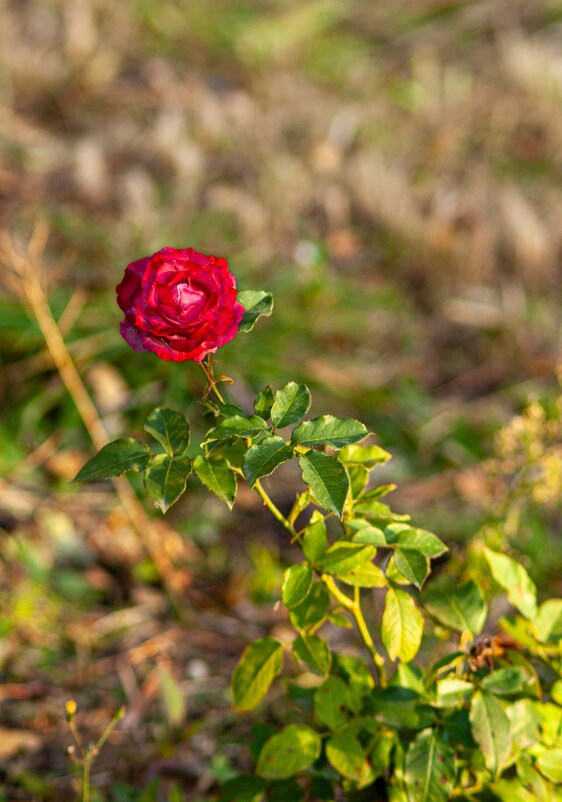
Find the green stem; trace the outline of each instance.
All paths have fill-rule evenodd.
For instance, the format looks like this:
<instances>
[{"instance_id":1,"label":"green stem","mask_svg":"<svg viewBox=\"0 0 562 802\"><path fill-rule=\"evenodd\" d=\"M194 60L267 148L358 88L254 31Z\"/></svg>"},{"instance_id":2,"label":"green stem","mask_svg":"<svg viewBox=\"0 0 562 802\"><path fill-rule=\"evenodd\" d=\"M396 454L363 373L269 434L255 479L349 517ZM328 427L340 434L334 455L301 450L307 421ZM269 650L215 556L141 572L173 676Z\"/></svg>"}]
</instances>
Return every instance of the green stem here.
<instances>
[{"instance_id":1,"label":"green stem","mask_svg":"<svg viewBox=\"0 0 562 802\"><path fill-rule=\"evenodd\" d=\"M91 756L87 755L84 760L83 789L83 793L82 802L89 802L90 798L90 780Z\"/></svg>"},{"instance_id":2,"label":"green stem","mask_svg":"<svg viewBox=\"0 0 562 802\"><path fill-rule=\"evenodd\" d=\"M363 641L374 662L378 681L381 686L385 687L387 683L387 679L384 669L384 658L380 655L375 646L373 640L365 622L360 603L360 594L359 587L355 586L354 596L353 600L341 591L331 576L323 574L321 578L327 588L333 597L344 607L352 613Z\"/></svg>"},{"instance_id":3,"label":"green stem","mask_svg":"<svg viewBox=\"0 0 562 802\"><path fill-rule=\"evenodd\" d=\"M378 676L379 684L383 687L387 685L387 680L384 668L384 658L380 655L375 646L371 635L367 627L362 611L360 601L360 590L358 586L355 586L355 590L354 609L353 614L366 647L370 654L376 667Z\"/></svg>"},{"instance_id":4,"label":"green stem","mask_svg":"<svg viewBox=\"0 0 562 802\"><path fill-rule=\"evenodd\" d=\"M336 584L332 577L326 574L322 574L321 578L327 588L333 597L345 608L354 613L355 606L353 600L349 598L346 594L342 592Z\"/></svg>"},{"instance_id":5,"label":"green stem","mask_svg":"<svg viewBox=\"0 0 562 802\"><path fill-rule=\"evenodd\" d=\"M296 533L294 528L283 515L268 495L258 479L254 484L254 488L262 499L265 505L279 522L290 532L293 537L295 537Z\"/></svg>"}]
</instances>

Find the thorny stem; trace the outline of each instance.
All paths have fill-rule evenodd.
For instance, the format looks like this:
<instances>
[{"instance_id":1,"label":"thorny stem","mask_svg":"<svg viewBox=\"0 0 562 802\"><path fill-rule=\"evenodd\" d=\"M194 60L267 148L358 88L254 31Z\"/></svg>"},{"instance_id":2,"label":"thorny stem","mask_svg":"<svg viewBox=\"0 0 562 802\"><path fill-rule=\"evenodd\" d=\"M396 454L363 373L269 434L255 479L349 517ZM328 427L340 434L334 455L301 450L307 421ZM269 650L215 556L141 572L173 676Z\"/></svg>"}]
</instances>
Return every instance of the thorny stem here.
<instances>
[{"instance_id":1,"label":"thorny stem","mask_svg":"<svg viewBox=\"0 0 562 802\"><path fill-rule=\"evenodd\" d=\"M207 381L206 395L213 390L220 404L224 404L225 402L220 392L217 387L217 382L214 377L214 375L211 358L208 355L205 361L198 363Z\"/></svg>"},{"instance_id":2,"label":"thorny stem","mask_svg":"<svg viewBox=\"0 0 562 802\"><path fill-rule=\"evenodd\" d=\"M296 537L296 533L294 528L283 515L271 499L263 487L258 479L254 484L254 488L262 499L265 505L279 522L290 532L293 537Z\"/></svg>"}]
</instances>

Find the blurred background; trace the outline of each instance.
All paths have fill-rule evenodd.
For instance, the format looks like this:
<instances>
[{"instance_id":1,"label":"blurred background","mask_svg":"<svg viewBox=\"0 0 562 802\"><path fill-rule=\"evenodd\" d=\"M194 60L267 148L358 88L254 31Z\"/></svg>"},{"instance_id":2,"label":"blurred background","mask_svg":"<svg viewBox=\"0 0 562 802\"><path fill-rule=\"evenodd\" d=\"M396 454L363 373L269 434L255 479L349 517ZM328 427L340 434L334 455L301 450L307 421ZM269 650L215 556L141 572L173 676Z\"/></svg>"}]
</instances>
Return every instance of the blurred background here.
<instances>
[{"instance_id":1,"label":"blurred background","mask_svg":"<svg viewBox=\"0 0 562 802\"><path fill-rule=\"evenodd\" d=\"M21 276L13 271L13 249L24 254L39 219L50 227L42 255L32 263L68 348L111 437L141 433L145 415L157 404L184 410L197 437L209 423L198 400L203 386L197 366L169 364L131 351L119 335L114 289L127 263L169 245L225 256L241 288L274 291L275 313L219 351L217 368L235 379L230 398L249 411L255 392L270 382L275 389L292 379L307 382L313 393L312 415L328 412L362 418L394 458L376 477L400 484L390 503L445 539L457 564L479 561L473 547L481 541L517 553L546 594L561 593L560 492L562 488L561 404L559 383L562 226L562 8L558 0L395 0L203 0L0 0L0 226L2 230L1 298L0 545L0 800L74 800L80 771L64 753L71 740L63 704L74 697L84 738L96 739L121 703L129 712L93 768L93 800L211 800L220 782L248 763L244 744L252 722L230 713L229 674L247 640L286 628L282 612L272 609L291 548L252 496L241 488L234 515L190 478L187 493L163 521L135 484L156 529L169 580L148 556L109 483L77 487L69 482L95 448L55 366ZM290 507L299 484L293 472L282 472L269 486L280 507ZM272 696L272 722L287 718L281 697ZM170 586L182 596L178 611L170 602Z\"/></svg>"}]
</instances>

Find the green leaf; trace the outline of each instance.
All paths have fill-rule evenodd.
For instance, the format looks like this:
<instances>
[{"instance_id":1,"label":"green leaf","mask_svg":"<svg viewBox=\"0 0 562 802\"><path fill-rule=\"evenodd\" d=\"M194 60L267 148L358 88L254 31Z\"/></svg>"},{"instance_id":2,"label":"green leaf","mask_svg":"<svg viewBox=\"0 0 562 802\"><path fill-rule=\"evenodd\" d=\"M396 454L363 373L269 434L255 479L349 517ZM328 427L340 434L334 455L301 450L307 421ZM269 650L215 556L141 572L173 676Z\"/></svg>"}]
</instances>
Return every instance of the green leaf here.
<instances>
[{"instance_id":1,"label":"green leaf","mask_svg":"<svg viewBox=\"0 0 562 802\"><path fill-rule=\"evenodd\" d=\"M489 786L494 795L494 799L498 799L502 802L538 802L536 796L527 790L517 778L511 778L509 779L503 778L493 783ZM549 801L554 802L554 800Z\"/></svg>"},{"instance_id":2,"label":"green leaf","mask_svg":"<svg viewBox=\"0 0 562 802\"><path fill-rule=\"evenodd\" d=\"M481 748L486 766L496 778L499 774L502 767L509 757L511 750L511 744L510 721L501 704L494 695L486 691L478 690L472 698L470 712L470 722L474 738Z\"/></svg>"},{"instance_id":3,"label":"green leaf","mask_svg":"<svg viewBox=\"0 0 562 802\"><path fill-rule=\"evenodd\" d=\"M192 464L189 457L174 457L167 454L160 454L152 456L144 474L144 486L149 494L164 514L175 503L185 490L187 478L191 471Z\"/></svg>"},{"instance_id":4,"label":"green leaf","mask_svg":"<svg viewBox=\"0 0 562 802\"><path fill-rule=\"evenodd\" d=\"M274 395L271 387L269 384L260 392L257 395L254 402L254 411L256 415L267 421L270 417L274 399Z\"/></svg>"},{"instance_id":5,"label":"green leaf","mask_svg":"<svg viewBox=\"0 0 562 802\"><path fill-rule=\"evenodd\" d=\"M289 615L291 623L298 631L305 632L311 627L320 622L325 616L328 610L330 598L329 593L322 582L317 581L313 583L307 596L303 602L297 606L291 609Z\"/></svg>"},{"instance_id":6,"label":"green leaf","mask_svg":"<svg viewBox=\"0 0 562 802\"><path fill-rule=\"evenodd\" d=\"M457 585L450 581L440 587L430 587L422 593L420 600L424 608L442 624L456 630L470 632L473 636L480 632L486 619L487 609L479 586L471 579L461 585Z\"/></svg>"},{"instance_id":7,"label":"green leaf","mask_svg":"<svg viewBox=\"0 0 562 802\"><path fill-rule=\"evenodd\" d=\"M405 782L410 802L446 802L449 798L452 791L455 772L455 753L443 740L438 731L434 729L425 729L417 735L408 748L405 763Z\"/></svg>"},{"instance_id":8,"label":"green leaf","mask_svg":"<svg viewBox=\"0 0 562 802\"><path fill-rule=\"evenodd\" d=\"M354 736L347 733L338 733L330 738L326 745L326 756L332 767L344 777L359 783L368 769L368 765L366 762L366 755L360 743Z\"/></svg>"},{"instance_id":9,"label":"green leaf","mask_svg":"<svg viewBox=\"0 0 562 802\"><path fill-rule=\"evenodd\" d=\"M429 559L420 552L412 549L396 550L394 554L395 565L398 571L420 590L429 573Z\"/></svg>"},{"instance_id":10,"label":"green leaf","mask_svg":"<svg viewBox=\"0 0 562 802\"><path fill-rule=\"evenodd\" d=\"M368 433L366 427L359 421L347 418L337 418L331 415L324 415L315 419L304 421L292 432L292 442L302 446L309 446L326 445L337 450L346 445L353 444L365 438Z\"/></svg>"},{"instance_id":11,"label":"green leaf","mask_svg":"<svg viewBox=\"0 0 562 802\"><path fill-rule=\"evenodd\" d=\"M352 499L356 499L363 491L369 479L369 471L361 466L355 465L347 465L346 470L348 474L350 482L350 494Z\"/></svg>"},{"instance_id":12,"label":"green leaf","mask_svg":"<svg viewBox=\"0 0 562 802\"><path fill-rule=\"evenodd\" d=\"M207 433L205 443L213 442L232 437L252 438L261 432L270 430L263 418L256 416L245 417L240 415L234 415L223 420L218 426Z\"/></svg>"},{"instance_id":13,"label":"green leaf","mask_svg":"<svg viewBox=\"0 0 562 802\"><path fill-rule=\"evenodd\" d=\"M338 579L350 585L367 588L384 587L387 583L385 576L381 569L377 566L370 562L369 562L357 566L349 571L337 572Z\"/></svg>"},{"instance_id":14,"label":"green leaf","mask_svg":"<svg viewBox=\"0 0 562 802\"><path fill-rule=\"evenodd\" d=\"M313 580L313 570L305 563L296 565L292 565L285 571L282 589L282 600L286 608L292 608L304 601L311 587Z\"/></svg>"},{"instance_id":15,"label":"green leaf","mask_svg":"<svg viewBox=\"0 0 562 802\"><path fill-rule=\"evenodd\" d=\"M374 467L378 464L384 464L392 455L378 446L371 446L349 445L339 449L337 456L345 465L358 465L370 469Z\"/></svg>"},{"instance_id":16,"label":"green leaf","mask_svg":"<svg viewBox=\"0 0 562 802\"><path fill-rule=\"evenodd\" d=\"M387 593L384 613L382 620L381 636L383 644L391 660L399 658L404 662L408 662L413 659L420 646L423 629L423 619L412 597L402 590L390 588Z\"/></svg>"},{"instance_id":17,"label":"green leaf","mask_svg":"<svg viewBox=\"0 0 562 802\"><path fill-rule=\"evenodd\" d=\"M377 722L393 727L403 729L422 729L432 725L435 720L435 712L427 706L420 704L420 697L416 692L408 688L398 687L388 687L384 689L377 689L371 697L374 717Z\"/></svg>"},{"instance_id":18,"label":"green leaf","mask_svg":"<svg viewBox=\"0 0 562 802\"><path fill-rule=\"evenodd\" d=\"M348 706L348 689L346 683L340 678L336 676L330 676L316 691L314 695L314 708L315 714L320 721L331 729L338 729L346 722L347 718L346 709Z\"/></svg>"},{"instance_id":19,"label":"green leaf","mask_svg":"<svg viewBox=\"0 0 562 802\"><path fill-rule=\"evenodd\" d=\"M397 486L394 484L385 484L372 488L363 494L361 498L362 503L367 503L371 501L374 501L386 495L396 489Z\"/></svg>"},{"instance_id":20,"label":"green leaf","mask_svg":"<svg viewBox=\"0 0 562 802\"><path fill-rule=\"evenodd\" d=\"M455 706L466 701L470 695L474 692L474 685L460 678L454 677L447 677L437 683L436 692L436 699L433 704L437 707L444 707Z\"/></svg>"},{"instance_id":21,"label":"green leaf","mask_svg":"<svg viewBox=\"0 0 562 802\"><path fill-rule=\"evenodd\" d=\"M105 446L81 468L73 481L85 481L118 476L129 470L143 471L150 460L150 452L145 444L133 438L125 438L113 441Z\"/></svg>"},{"instance_id":22,"label":"green leaf","mask_svg":"<svg viewBox=\"0 0 562 802\"><path fill-rule=\"evenodd\" d=\"M508 592L508 599L526 618L533 620L537 613L537 593L536 588L524 567L506 555L495 552L485 547L484 554L487 560L493 577L498 584Z\"/></svg>"},{"instance_id":23,"label":"green leaf","mask_svg":"<svg viewBox=\"0 0 562 802\"><path fill-rule=\"evenodd\" d=\"M551 639L559 639L562 635L562 599L549 599L541 605L533 622L539 640L545 643Z\"/></svg>"},{"instance_id":24,"label":"green leaf","mask_svg":"<svg viewBox=\"0 0 562 802\"><path fill-rule=\"evenodd\" d=\"M525 754L520 754L516 762L517 775L523 786L528 789L533 793L536 802L555 802L555 798L548 783L535 768L529 756Z\"/></svg>"},{"instance_id":25,"label":"green leaf","mask_svg":"<svg viewBox=\"0 0 562 802\"><path fill-rule=\"evenodd\" d=\"M204 486L224 501L231 510L232 508L236 494L236 478L226 459L221 456L209 456L207 457L197 456L193 463L193 469L195 473Z\"/></svg>"},{"instance_id":26,"label":"green leaf","mask_svg":"<svg viewBox=\"0 0 562 802\"><path fill-rule=\"evenodd\" d=\"M402 551L409 549L417 551L429 558L436 558L447 551L447 547L437 536L425 530L412 527L404 523L392 523L385 527L384 532L380 529L361 519L353 519L345 522L350 528L358 531L353 540L358 543L366 543L381 547L398 548Z\"/></svg>"},{"instance_id":27,"label":"green leaf","mask_svg":"<svg viewBox=\"0 0 562 802\"><path fill-rule=\"evenodd\" d=\"M409 521L411 516L407 514L401 514L393 512L388 505L381 502L375 499L367 499L365 494L356 501L353 506L354 513L367 519L370 523L376 527L384 527L394 522L405 522Z\"/></svg>"},{"instance_id":28,"label":"green leaf","mask_svg":"<svg viewBox=\"0 0 562 802\"><path fill-rule=\"evenodd\" d=\"M258 318L263 315L269 316L273 309L273 297L270 292L250 290L237 292L237 300L245 309L239 328L239 332L248 332L252 330Z\"/></svg>"},{"instance_id":29,"label":"green leaf","mask_svg":"<svg viewBox=\"0 0 562 802\"><path fill-rule=\"evenodd\" d=\"M160 665L157 670L160 687L160 692L161 702L167 719L170 725L174 727L181 725L187 712L186 697L179 684L168 669Z\"/></svg>"},{"instance_id":30,"label":"green leaf","mask_svg":"<svg viewBox=\"0 0 562 802\"><path fill-rule=\"evenodd\" d=\"M253 775L241 775L225 781L221 789L221 800L224 802L261 802L266 787L266 783L263 779Z\"/></svg>"},{"instance_id":31,"label":"green leaf","mask_svg":"<svg viewBox=\"0 0 562 802\"><path fill-rule=\"evenodd\" d=\"M395 735L387 732L383 732L372 741L369 757L374 779L384 775L390 764L391 753L395 744Z\"/></svg>"},{"instance_id":32,"label":"green leaf","mask_svg":"<svg viewBox=\"0 0 562 802\"><path fill-rule=\"evenodd\" d=\"M305 556L312 564L327 550L327 539L326 526L324 522L324 517L320 511L316 510L312 514L309 523L302 536L302 549Z\"/></svg>"},{"instance_id":33,"label":"green leaf","mask_svg":"<svg viewBox=\"0 0 562 802\"><path fill-rule=\"evenodd\" d=\"M321 675L325 675L329 672L331 664L331 653L327 643L321 637L314 635L299 636L293 641L292 648L293 652L299 659L308 664L312 671Z\"/></svg>"},{"instance_id":34,"label":"green leaf","mask_svg":"<svg viewBox=\"0 0 562 802\"><path fill-rule=\"evenodd\" d=\"M521 749L526 749L540 740L539 724L541 720L540 716L529 699L521 699L508 707L506 712L510 721L510 729L513 742Z\"/></svg>"},{"instance_id":35,"label":"green leaf","mask_svg":"<svg viewBox=\"0 0 562 802\"><path fill-rule=\"evenodd\" d=\"M233 673L232 682L233 707L239 711L246 711L252 709L260 702L267 692L275 676L280 672L282 665L283 645L271 637L264 637L248 645L244 651L238 664Z\"/></svg>"},{"instance_id":36,"label":"green leaf","mask_svg":"<svg viewBox=\"0 0 562 802\"><path fill-rule=\"evenodd\" d=\"M501 696L507 696L523 692L525 684L530 678L528 674L520 667L508 667L495 670L482 680L482 688L487 691L494 693Z\"/></svg>"},{"instance_id":37,"label":"green leaf","mask_svg":"<svg viewBox=\"0 0 562 802\"><path fill-rule=\"evenodd\" d=\"M269 475L281 464L287 461L293 457L293 450L291 446L287 446L283 438L276 436L267 436L261 442L253 444L248 450L244 456L242 466L243 473L251 489L257 480L261 477Z\"/></svg>"},{"instance_id":38,"label":"green leaf","mask_svg":"<svg viewBox=\"0 0 562 802\"><path fill-rule=\"evenodd\" d=\"M310 391L306 385L294 382L290 382L275 393L274 401L271 412L272 423L277 428L281 428L297 422L301 420L309 409L311 402Z\"/></svg>"},{"instance_id":39,"label":"green leaf","mask_svg":"<svg viewBox=\"0 0 562 802\"><path fill-rule=\"evenodd\" d=\"M362 564L370 561L375 554L375 548L371 546L365 546L358 544L342 541L338 541L333 545L316 561L315 565L318 570L327 573L337 575L348 572Z\"/></svg>"},{"instance_id":40,"label":"green leaf","mask_svg":"<svg viewBox=\"0 0 562 802\"><path fill-rule=\"evenodd\" d=\"M321 740L318 734L308 727L301 725L289 725L280 732L267 740L260 753L256 770L260 776L270 779L283 779L297 774L305 769L315 761L320 754L321 746Z\"/></svg>"},{"instance_id":41,"label":"green leaf","mask_svg":"<svg viewBox=\"0 0 562 802\"><path fill-rule=\"evenodd\" d=\"M168 454L173 455L179 455L184 453L189 444L190 436L189 423L183 414L168 408L161 407L153 410L146 419L144 425L144 429L156 439L165 449Z\"/></svg>"},{"instance_id":42,"label":"green leaf","mask_svg":"<svg viewBox=\"0 0 562 802\"><path fill-rule=\"evenodd\" d=\"M550 748L543 751L538 755L537 762L537 766L540 771L546 778L555 783L562 783L562 748Z\"/></svg>"},{"instance_id":43,"label":"green leaf","mask_svg":"<svg viewBox=\"0 0 562 802\"><path fill-rule=\"evenodd\" d=\"M318 504L328 510L335 513L341 518L343 514L343 510L349 489L349 479L344 467L336 457L327 456L320 452L311 450L300 458L299 463L302 471L303 481L308 484Z\"/></svg>"}]
</instances>

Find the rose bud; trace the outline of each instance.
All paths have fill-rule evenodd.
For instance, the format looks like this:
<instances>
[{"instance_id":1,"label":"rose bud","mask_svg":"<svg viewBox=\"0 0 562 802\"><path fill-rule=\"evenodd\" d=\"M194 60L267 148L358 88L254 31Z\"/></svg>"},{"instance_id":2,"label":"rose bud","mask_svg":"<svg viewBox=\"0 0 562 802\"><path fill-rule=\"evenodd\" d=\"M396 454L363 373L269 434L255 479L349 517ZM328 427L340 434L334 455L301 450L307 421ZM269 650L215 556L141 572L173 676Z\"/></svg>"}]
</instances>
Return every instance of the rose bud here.
<instances>
[{"instance_id":1,"label":"rose bud","mask_svg":"<svg viewBox=\"0 0 562 802\"><path fill-rule=\"evenodd\" d=\"M118 304L126 315L120 326L121 335L133 349L140 352L153 352L161 359L169 361L202 361L205 356L234 338L245 310L237 300L236 279L229 270L226 259L201 254L190 248L178 249L166 247L153 255L127 265L122 283L116 287Z\"/></svg>"}]
</instances>

